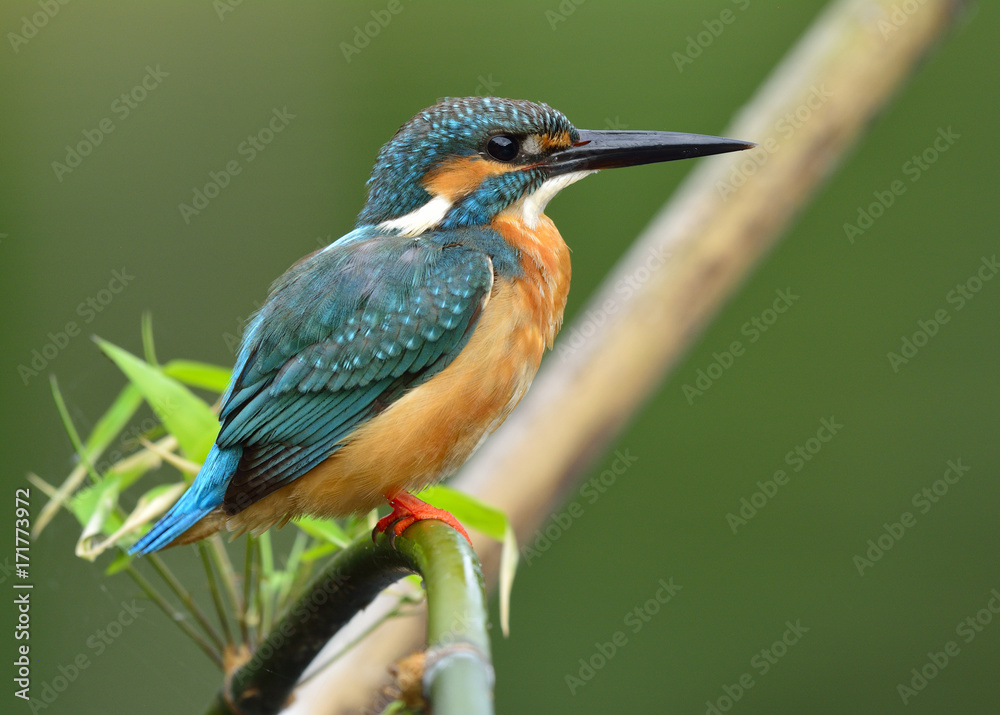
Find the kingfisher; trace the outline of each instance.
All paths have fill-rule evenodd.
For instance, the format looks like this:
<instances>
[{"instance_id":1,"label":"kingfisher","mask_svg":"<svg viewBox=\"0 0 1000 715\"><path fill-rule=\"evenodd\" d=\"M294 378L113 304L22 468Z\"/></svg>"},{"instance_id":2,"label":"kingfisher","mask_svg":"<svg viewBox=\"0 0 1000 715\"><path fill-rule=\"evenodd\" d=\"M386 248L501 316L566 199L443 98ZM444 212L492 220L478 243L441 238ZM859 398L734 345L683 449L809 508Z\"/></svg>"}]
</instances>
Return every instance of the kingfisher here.
<instances>
[{"instance_id":1,"label":"kingfisher","mask_svg":"<svg viewBox=\"0 0 1000 715\"><path fill-rule=\"evenodd\" d=\"M145 555L168 546L195 542L222 529L258 534L302 514L325 518L368 512L388 500L392 512L378 522L372 536L388 530L394 539L415 521L439 518L469 537L452 514L423 502L411 493L452 475L504 421L525 394L562 324L571 275L569 248L543 210L559 190L601 169L685 159L747 149L755 144L720 137L659 131L577 130L564 114L542 103L491 97L446 98L407 121L379 151L355 230L297 262L272 285L268 298L245 329L230 383L220 402L218 437L192 484L169 511L130 550Z\"/></svg>"}]
</instances>

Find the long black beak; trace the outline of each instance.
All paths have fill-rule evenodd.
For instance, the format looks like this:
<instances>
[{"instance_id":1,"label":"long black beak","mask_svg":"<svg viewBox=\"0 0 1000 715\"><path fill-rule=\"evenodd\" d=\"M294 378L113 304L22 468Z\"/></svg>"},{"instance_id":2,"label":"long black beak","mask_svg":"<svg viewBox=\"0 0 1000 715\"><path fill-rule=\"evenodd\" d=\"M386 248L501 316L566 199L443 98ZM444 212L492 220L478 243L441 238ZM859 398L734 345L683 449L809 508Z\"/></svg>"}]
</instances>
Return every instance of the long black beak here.
<instances>
[{"instance_id":1,"label":"long black beak","mask_svg":"<svg viewBox=\"0 0 1000 715\"><path fill-rule=\"evenodd\" d=\"M693 158L749 149L757 145L753 143L713 136L659 131L601 131L579 130L579 141L570 147L553 153L546 162L550 175L554 176L577 171L589 171Z\"/></svg>"}]
</instances>

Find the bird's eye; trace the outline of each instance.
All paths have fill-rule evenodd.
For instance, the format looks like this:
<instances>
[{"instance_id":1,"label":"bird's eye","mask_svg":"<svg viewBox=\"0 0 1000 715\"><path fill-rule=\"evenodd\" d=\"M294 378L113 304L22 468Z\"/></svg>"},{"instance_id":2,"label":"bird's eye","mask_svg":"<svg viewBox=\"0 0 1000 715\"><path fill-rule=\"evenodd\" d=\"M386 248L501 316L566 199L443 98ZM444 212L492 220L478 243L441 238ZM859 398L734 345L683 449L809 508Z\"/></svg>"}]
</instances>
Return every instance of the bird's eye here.
<instances>
[{"instance_id":1,"label":"bird's eye","mask_svg":"<svg viewBox=\"0 0 1000 715\"><path fill-rule=\"evenodd\" d=\"M520 146L517 139L508 135L497 135L489 138L486 145L486 152L493 158L499 161L505 162L509 162L515 159L519 152Z\"/></svg>"}]
</instances>

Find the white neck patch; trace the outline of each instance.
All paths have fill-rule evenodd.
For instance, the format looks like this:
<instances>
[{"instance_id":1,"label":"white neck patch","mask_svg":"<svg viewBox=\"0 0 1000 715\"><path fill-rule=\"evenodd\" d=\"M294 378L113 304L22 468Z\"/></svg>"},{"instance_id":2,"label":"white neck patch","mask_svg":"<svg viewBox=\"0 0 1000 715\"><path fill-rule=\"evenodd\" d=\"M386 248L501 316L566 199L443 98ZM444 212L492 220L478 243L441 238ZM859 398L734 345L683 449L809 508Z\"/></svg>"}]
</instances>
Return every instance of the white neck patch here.
<instances>
[{"instance_id":1,"label":"white neck patch","mask_svg":"<svg viewBox=\"0 0 1000 715\"><path fill-rule=\"evenodd\" d=\"M427 231L436 227L445 217L453 204L447 197L438 195L419 208L407 214L392 220L385 221L379 224L379 228L398 231L400 235L407 237L416 237Z\"/></svg>"},{"instance_id":2,"label":"white neck patch","mask_svg":"<svg viewBox=\"0 0 1000 715\"><path fill-rule=\"evenodd\" d=\"M532 193L523 197L510 207L509 211L520 214L520 218L527 228L532 229L536 227L540 217L549 202L559 191L573 183L595 172L591 170L585 170L563 174L547 180L537 189Z\"/></svg>"}]
</instances>

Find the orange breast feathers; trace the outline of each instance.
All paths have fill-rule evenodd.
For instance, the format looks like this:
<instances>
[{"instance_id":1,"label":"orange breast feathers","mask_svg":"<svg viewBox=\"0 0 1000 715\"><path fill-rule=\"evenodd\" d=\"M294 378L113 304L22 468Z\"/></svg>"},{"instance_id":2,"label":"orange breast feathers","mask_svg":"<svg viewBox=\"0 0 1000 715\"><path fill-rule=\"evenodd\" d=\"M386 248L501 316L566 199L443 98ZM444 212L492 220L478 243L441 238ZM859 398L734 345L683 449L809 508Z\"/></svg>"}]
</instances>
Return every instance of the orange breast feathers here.
<instances>
[{"instance_id":1,"label":"orange breast feathers","mask_svg":"<svg viewBox=\"0 0 1000 715\"><path fill-rule=\"evenodd\" d=\"M495 218L491 226L504 238L507 243L521 253L524 277L517 280L524 293L526 323L534 322L544 337L544 345L551 349L556 335L561 327L570 284L571 270L569 249L551 220L543 214L539 214L535 227L528 228L517 212L504 212Z\"/></svg>"},{"instance_id":2,"label":"orange breast feathers","mask_svg":"<svg viewBox=\"0 0 1000 715\"><path fill-rule=\"evenodd\" d=\"M367 511L384 503L384 495L400 490L416 490L450 475L462 465L485 438L499 426L524 395L536 373L546 348L550 348L562 321L570 280L569 251L552 222L543 215L535 229L528 231L517 217L498 219L493 225L522 255L524 275L514 280L498 276L472 337L452 363L432 379L407 393L376 417L359 427L329 459L303 476L227 520L231 530L260 530L303 513L322 517L339 516Z\"/></svg>"}]
</instances>

